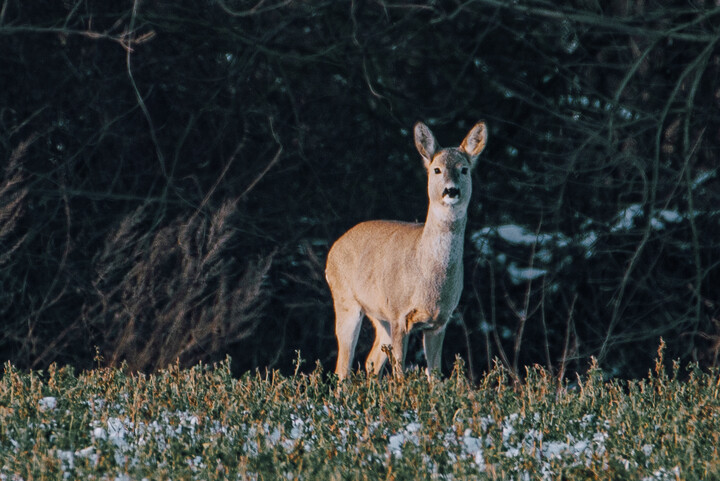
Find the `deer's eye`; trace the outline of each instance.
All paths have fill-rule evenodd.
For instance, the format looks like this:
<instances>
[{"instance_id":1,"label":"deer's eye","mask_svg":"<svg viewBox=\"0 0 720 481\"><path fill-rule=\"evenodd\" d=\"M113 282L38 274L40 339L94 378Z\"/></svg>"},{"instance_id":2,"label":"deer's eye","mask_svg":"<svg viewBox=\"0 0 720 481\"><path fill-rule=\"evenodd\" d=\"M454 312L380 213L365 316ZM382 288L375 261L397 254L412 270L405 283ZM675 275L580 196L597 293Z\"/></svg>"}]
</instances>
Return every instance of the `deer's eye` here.
<instances>
[{"instance_id":1,"label":"deer's eye","mask_svg":"<svg viewBox=\"0 0 720 481\"><path fill-rule=\"evenodd\" d=\"M463 173L461 174L467 174L468 170L468 168L464 167L466 168L462 168L461 172Z\"/></svg>"},{"instance_id":2,"label":"deer's eye","mask_svg":"<svg viewBox=\"0 0 720 481\"><path fill-rule=\"evenodd\" d=\"M434 171L435 174L440 174L441 172L440 168L435 168Z\"/></svg>"}]
</instances>

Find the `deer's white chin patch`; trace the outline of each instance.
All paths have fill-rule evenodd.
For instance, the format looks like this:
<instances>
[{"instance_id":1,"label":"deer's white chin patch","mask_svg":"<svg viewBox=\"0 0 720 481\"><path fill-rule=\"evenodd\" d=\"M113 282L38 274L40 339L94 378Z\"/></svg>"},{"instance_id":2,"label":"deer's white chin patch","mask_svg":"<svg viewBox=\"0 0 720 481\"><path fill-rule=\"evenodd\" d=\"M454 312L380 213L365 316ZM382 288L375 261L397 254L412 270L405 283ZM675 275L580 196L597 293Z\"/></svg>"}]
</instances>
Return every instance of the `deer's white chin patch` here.
<instances>
[{"instance_id":1,"label":"deer's white chin patch","mask_svg":"<svg viewBox=\"0 0 720 481\"><path fill-rule=\"evenodd\" d=\"M460 197L458 196L456 197L444 196L442 200L447 205L451 206L456 204L460 201Z\"/></svg>"}]
</instances>

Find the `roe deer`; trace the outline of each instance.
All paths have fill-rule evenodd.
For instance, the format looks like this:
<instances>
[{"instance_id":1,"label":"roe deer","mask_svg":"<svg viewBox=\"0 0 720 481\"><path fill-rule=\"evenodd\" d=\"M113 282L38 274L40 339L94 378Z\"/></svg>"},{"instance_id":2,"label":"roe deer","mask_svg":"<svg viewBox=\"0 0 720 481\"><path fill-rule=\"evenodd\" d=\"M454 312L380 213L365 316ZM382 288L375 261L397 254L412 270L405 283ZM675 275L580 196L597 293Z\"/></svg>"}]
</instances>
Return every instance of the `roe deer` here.
<instances>
[{"instance_id":1,"label":"roe deer","mask_svg":"<svg viewBox=\"0 0 720 481\"><path fill-rule=\"evenodd\" d=\"M416 326L422 329L428 376L441 366L441 351L446 325L458 304L463 286L463 248L468 208L472 187L470 171L487 143L487 129L484 122L476 123L458 148L441 149L427 126L419 122L414 127L415 143L427 169L429 206L425 224L394 221L367 221L354 226L335 242L328 253L326 275L333 299L336 318L335 328L338 345L336 373L343 380L351 369L363 315L367 316L375 327L376 337L365 365L367 370L379 374L388 358L383 346L391 345L394 375L402 376L409 332Z\"/></svg>"}]
</instances>

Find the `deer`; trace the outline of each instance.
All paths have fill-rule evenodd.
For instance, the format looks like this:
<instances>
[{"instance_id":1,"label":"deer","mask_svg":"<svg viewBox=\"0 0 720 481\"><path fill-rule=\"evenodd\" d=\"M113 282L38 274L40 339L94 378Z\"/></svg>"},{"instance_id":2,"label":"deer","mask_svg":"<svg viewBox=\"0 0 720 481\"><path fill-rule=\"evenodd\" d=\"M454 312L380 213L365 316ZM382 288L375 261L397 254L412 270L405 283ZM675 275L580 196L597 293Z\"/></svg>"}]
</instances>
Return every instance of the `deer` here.
<instances>
[{"instance_id":1,"label":"deer","mask_svg":"<svg viewBox=\"0 0 720 481\"><path fill-rule=\"evenodd\" d=\"M332 245L328 253L325 274L331 292L335 314L335 331L338 347L337 362L335 372L340 382L347 377L351 369L363 317L367 317L375 328L375 339L365 363L366 372L380 376L390 354L393 375L403 377L409 333L414 329L422 331L427 376L440 371L442 348L446 327L459 302L463 286L463 255L467 213L472 191L471 172L487 142L487 128L484 121L474 125L458 148L441 148L430 129L420 121L414 125L414 141L426 169L429 204L425 223L416 223L388 220L365 221L351 228Z\"/></svg>"}]
</instances>

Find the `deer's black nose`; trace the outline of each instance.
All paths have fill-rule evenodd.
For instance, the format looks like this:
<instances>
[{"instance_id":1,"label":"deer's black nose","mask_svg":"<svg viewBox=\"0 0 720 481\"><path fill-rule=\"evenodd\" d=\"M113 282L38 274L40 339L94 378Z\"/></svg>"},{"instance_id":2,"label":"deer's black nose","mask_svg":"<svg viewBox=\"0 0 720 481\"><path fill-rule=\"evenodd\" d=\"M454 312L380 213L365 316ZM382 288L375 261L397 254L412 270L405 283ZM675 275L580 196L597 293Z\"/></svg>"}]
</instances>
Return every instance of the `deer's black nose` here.
<instances>
[{"instance_id":1,"label":"deer's black nose","mask_svg":"<svg viewBox=\"0 0 720 481\"><path fill-rule=\"evenodd\" d=\"M460 189L458 188L445 188L442 195L445 196L447 195L451 198L459 197L460 195Z\"/></svg>"}]
</instances>

